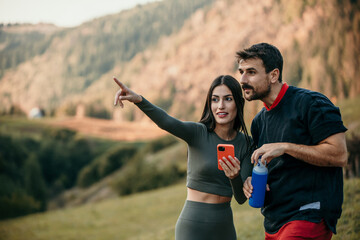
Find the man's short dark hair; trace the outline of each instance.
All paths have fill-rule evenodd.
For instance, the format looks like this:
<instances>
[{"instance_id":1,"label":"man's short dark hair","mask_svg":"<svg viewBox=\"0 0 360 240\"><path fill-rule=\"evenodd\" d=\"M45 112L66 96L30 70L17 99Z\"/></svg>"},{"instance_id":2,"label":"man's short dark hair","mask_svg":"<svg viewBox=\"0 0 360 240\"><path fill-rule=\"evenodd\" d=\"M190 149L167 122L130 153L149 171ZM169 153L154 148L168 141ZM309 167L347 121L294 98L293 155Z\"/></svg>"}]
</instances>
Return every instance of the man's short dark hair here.
<instances>
[{"instance_id":1,"label":"man's short dark hair","mask_svg":"<svg viewBox=\"0 0 360 240\"><path fill-rule=\"evenodd\" d=\"M270 44L266 43L261 43L253 45L251 47L237 52L236 55L238 63L242 60L253 59L257 59L255 58L261 59L265 68L266 73L268 73L275 69L275 68L279 69L279 82L282 82L282 77L283 59L281 54L279 50L274 46Z\"/></svg>"}]
</instances>

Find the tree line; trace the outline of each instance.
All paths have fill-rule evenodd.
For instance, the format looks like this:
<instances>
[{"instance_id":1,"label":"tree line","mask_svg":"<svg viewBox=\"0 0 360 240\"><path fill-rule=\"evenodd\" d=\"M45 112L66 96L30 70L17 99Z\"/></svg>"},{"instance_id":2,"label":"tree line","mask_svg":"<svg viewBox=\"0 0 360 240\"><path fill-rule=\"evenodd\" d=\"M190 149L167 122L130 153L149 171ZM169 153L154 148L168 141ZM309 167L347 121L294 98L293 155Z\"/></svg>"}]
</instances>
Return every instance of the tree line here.
<instances>
[{"instance_id":1,"label":"tree line","mask_svg":"<svg viewBox=\"0 0 360 240\"><path fill-rule=\"evenodd\" d=\"M151 189L170 184L183 177L185 173L172 164L163 169L159 170L154 166L145 169L144 157L149 154L153 154L178 142L174 137L165 137L145 143L141 142L129 143L100 143L92 139L79 137L74 131L66 129L45 129L42 133L40 138L28 137L20 137L2 134L0 136L0 219L10 218L47 210L47 202L66 190L76 186L82 188L88 187L122 168L129 165L128 169L121 174L127 178L115 179L112 184L118 194L122 195Z\"/></svg>"}]
</instances>

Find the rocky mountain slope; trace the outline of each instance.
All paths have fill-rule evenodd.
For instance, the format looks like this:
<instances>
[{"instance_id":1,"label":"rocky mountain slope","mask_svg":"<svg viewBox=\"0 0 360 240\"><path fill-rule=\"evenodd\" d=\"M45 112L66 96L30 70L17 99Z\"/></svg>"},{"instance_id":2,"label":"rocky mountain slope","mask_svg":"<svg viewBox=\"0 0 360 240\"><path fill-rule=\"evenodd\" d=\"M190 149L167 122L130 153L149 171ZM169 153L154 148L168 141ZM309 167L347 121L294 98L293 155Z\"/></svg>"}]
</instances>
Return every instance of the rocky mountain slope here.
<instances>
[{"instance_id":1,"label":"rocky mountain slope","mask_svg":"<svg viewBox=\"0 0 360 240\"><path fill-rule=\"evenodd\" d=\"M335 102L339 99L353 98L360 93L360 61L358 57L360 53L360 2L347 0L343 1L329 0L312 1L282 0L218 0L210 7L198 9L178 32L174 32L171 36L161 38L158 43L137 54L128 61L111 62L109 70L90 81L88 76L65 74L78 71L69 71L64 68L77 69L88 56L95 57L97 49L108 47L103 44L89 46L79 55L75 52L66 57L62 53L77 44L77 35L95 34L90 30L98 21L91 22L73 30L64 37L57 36L45 53L34 58L5 73L0 82L0 101L3 106L17 105L26 110L37 104L58 114L74 114L77 106L82 105L89 112L106 111L108 116L114 115L123 120L147 119L132 106L128 106L123 110L113 110L112 103L117 87L111 79L114 75L150 100L157 104L177 117L189 120L198 120L202 110L206 92L211 81L220 74L230 74L239 78L235 56L236 51L259 42L268 42L275 45L282 51L284 58L284 80L290 84L297 85L322 92ZM250 120L261 106L250 102L247 107L247 116ZM103 31L111 32L111 24L102 26ZM102 55L101 61L109 63L109 59ZM85 69L93 69L89 64Z\"/></svg>"},{"instance_id":2,"label":"rocky mountain slope","mask_svg":"<svg viewBox=\"0 0 360 240\"><path fill-rule=\"evenodd\" d=\"M174 116L189 120L198 120L202 110L206 92L211 81L220 74L231 74L238 78L237 65L235 58L235 52L252 44L260 42L269 42L279 47L284 57L284 82L322 92L335 102L339 99L356 97L360 92L360 81L359 60L356 53L360 52L359 4L347 2L339 4L335 1L314 1L310 3L301 3L297 1L259 1L243 1L217 1L209 11L200 10L196 12L179 33L162 39L156 48L148 50L139 54L128 64L123 67L119 66L105 75L76 100L85 102L89 99L96 99L106 104L110 111L114 93L117 87L112 81L112 74L116 76L152 101L168 111ZM144 118L135 107L120 110L124 118L130 120ZM249 122L262 105L247 103L247 117Z\"/></svg>"}]
</instances>

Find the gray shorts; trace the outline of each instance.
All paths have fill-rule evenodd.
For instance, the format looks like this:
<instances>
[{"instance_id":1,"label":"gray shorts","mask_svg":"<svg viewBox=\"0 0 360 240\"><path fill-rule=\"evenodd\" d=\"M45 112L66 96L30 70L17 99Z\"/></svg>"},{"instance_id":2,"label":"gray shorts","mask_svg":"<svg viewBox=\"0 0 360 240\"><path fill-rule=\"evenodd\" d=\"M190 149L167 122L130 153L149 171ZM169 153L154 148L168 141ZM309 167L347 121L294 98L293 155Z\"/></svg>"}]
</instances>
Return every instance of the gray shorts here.
<instances>
[{"instance_id":1,"label":"gray shorts","mask_svg":"<svg viewBox=\"0 0 360 240\"><path fill-rule=\"evenodd\" d=\"M233 221L233 216L231 207L230 202L217 204L211 204L199 202L189 201L187 200L180 215L176 224L175 231L175 240L236 240L236 234Z\"/></svg>"}]
</instances>

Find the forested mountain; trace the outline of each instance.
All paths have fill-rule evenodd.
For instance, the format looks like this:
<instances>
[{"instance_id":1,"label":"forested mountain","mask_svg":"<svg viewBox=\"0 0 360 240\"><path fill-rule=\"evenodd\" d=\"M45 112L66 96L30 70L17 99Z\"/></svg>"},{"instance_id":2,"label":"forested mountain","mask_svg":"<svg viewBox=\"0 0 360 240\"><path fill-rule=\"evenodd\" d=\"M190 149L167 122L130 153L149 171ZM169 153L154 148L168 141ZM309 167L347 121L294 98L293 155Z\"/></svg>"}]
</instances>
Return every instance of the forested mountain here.
<instances>
[{"instance_id":1,"label":"forested mountain","mask_svg":"<svg viewBox=\"0 0 360 240\"><path fill-rule=\"evenodd\" d=\"M236 51L259 42L268 42L278 46L284 56L284 80L289 83L323 92L333 100L356 97L360 92L360 61L358 57L360 53L360 1L316 0L299 1L295 0L219 0L210 5L213 1L196 1L164 0L91 21L75 28L59 30L49 36L39 39L42 43L37 55L10 69L6 68L0 81L0 100L2 111L8 111L14 104L26 111L38 104L49 112L74 114L76 106L83 104L88 115L109 118L113 115L112 102L116 87L111 79L115 75L154 102L178 117L195 120L199 117L203 104L203 97L211 81L220 74L230 74L239 77L234 56ZM125 120L139 119L143 116L130 106L121 112ZM248 103L248 117L251 118L258 108ZM0 34L8 34L4 26ZM191 18L184 22L192 14Z\"/></svg>"},{"instance_id":2,"label":"forested mountain","mask_svg":"<svg viewBox=\"0 0 360 240\"><path fill-rule=\"evenodd\" d=\"M53 25L47 24L40 24L36 25L24 24L22 25L16 24L12 25L7 25L9 26L0 25L0 77L2 77L5 71L9 69L17 67L20 64L34 57L34 56L43 54L47 50L52 39L53 33L61 29Z\"/></svg>"},{"instance_id":3,"label":"forested mountain","mask_svg":"<svg viewBox=\"0 0 360 240\"><path fill-rule=\"evenodd\" d=\"M123 11L117 14L107 16L85 23L78 27L66 29L59 29L49 36L36 27L20 25L2 26L0 30L0 71L1 76L0 87L0 101L2 111L8 111L11 105L17 105L26 111L37 105L43 107L47 110L54 110L64 99L73 94L82 92L102 75L116 66L128 61L136 54L156 43L160 37L171 34L179 30L187 18L195 11L213 2L213 0L165 0L138 6L130 10Z\"/></svg>"},{"instance_id":4,"label":"forested mountain","mask_svg":"<svg viewBox=\"0 0 360 240\"><path fill-rule=\"evenodd\" d=\"M352 1L323 0L319 1L265 1L261 0L251 1L246 0L238 1L217 1L209 11L200 10L193 15L180 32L162 40L155 49L151 49L139 54L128 64L112 71L105 75L75 101L83 102L90 106L96 106L102 101L109 111L113 111L111 104L116 87L110 78L115 73L121 80L130 85L137 91L175 116L189 120L199 120L204 102L204 97L211 81L220 74L231 74L239 78L234 52L258 42L269 42L279 47L284 57L284 81L324 93L335 102L340 99L352 98L360 93L360 65L358 55L360 51L360 3ZM119 110L125 119L148 119L130 104L124 109ZM246 116L249 123L261 106L252 102L247 104Z\"/></svg>"}]
</instances>

